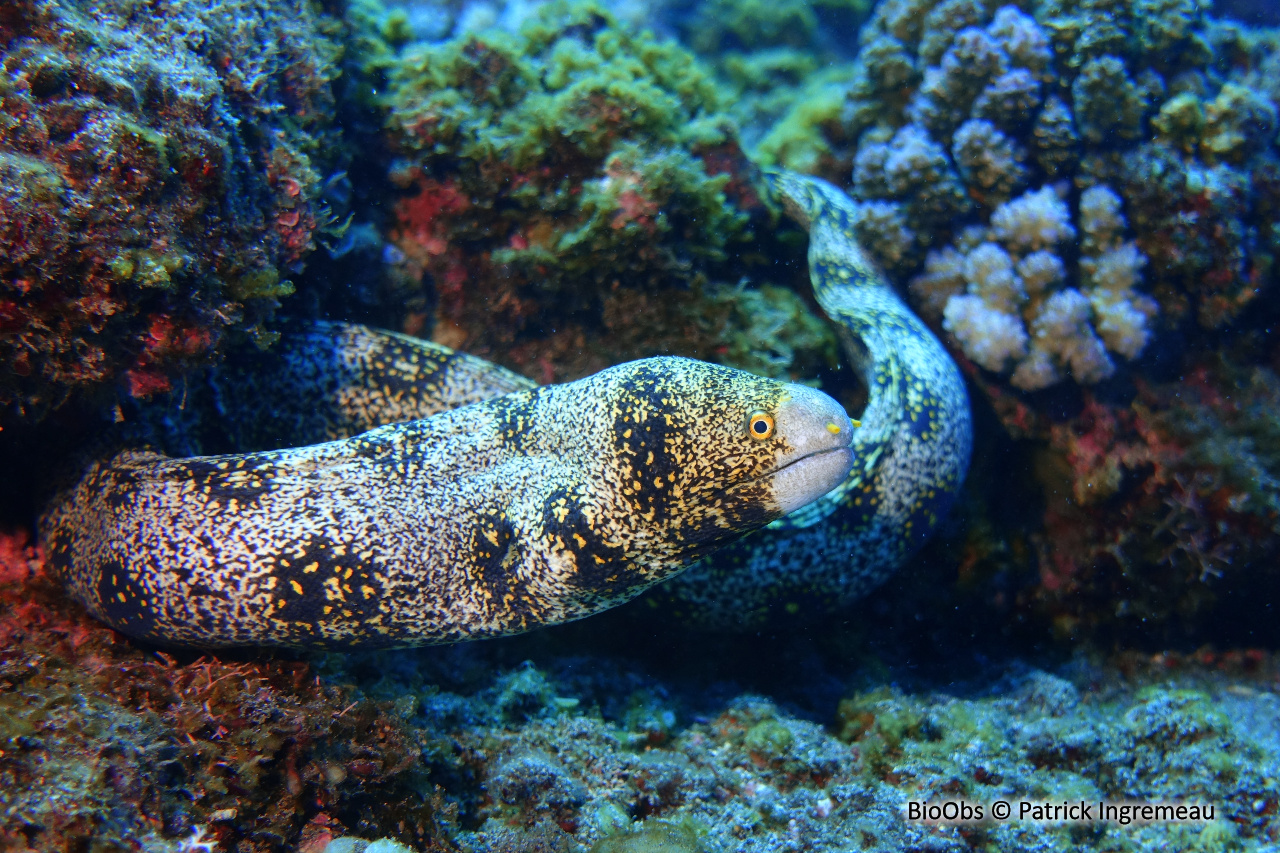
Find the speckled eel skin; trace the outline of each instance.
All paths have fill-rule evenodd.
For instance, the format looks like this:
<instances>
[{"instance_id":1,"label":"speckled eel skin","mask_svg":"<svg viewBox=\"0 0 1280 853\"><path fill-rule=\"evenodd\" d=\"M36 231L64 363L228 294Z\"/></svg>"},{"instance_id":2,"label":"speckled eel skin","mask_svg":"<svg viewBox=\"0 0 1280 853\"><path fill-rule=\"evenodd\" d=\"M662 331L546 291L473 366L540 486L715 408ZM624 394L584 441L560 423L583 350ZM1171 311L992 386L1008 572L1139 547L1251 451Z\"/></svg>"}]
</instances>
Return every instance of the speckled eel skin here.
<instances>
[{"instance_id":1,"label":"speckled eel skin","mask_svg":"<svg viewBox=\"0 0 1280 853\"><path fill-rule=\"evenodd\" d=\"M656 607L673 608L687 620L713 628L752 628L771 616L806 615L846 605L883 582L929 536L953 502L967 473L972 445L971 411L963 380L953 360L930 330L914 315L859 246L853 232L855 203L836 187L817 179L782 171L766 173L766 182L789 215L809 231L809 275L817 302L836 325L849 358L861 372L869 393L854 439L855 466L841 486L805 508L721 550L656 591L648 600Z\"/></svg>"},{"instance_id":2,"label":"speckled eel skin","mask_svg":"<svg viewBox=\"0 0 1280 853\"><path fill-rule=\"evenodd\" d=\"M507 634L578 618L625 601L711 550L805 505L843 481L852 463L852 424L839 404L820 392L697 361L661 357L623 364L577 382L516 391L523 381L482 361L398 336L350 326L324 325L286 338L276 372L259 378L248 392L258 405L275 399L274 427L307 436L339 434L387 419L431 415L322 443L280 450L174 459L149 450L127 450L91 464L73 487L54 501L40 524L49 563L92 615L134 637L178 645L392 646L442 642ZM234 411L246 385L233 376L215 387L220 404ZM262 396L281 386L295 393L290 400ZM297 356L330 352L320 364Z\"/></svg>"},{"instance_id":3,"label":"speckled eel skin","mask_svg":"<svg viewBox=\"0 0 1280 853\"><path fill-rule=\"evenodd\" d=\"M51 563L94 615L134 636L179 644L404 645L504 634L579 617L611 606L703 559L651 593L648 601L708 627L752 628L773 612L806 614L850 602L884 580L930 534L956 496L968 467L972 438L968 397L955 363L861 251L852 233L853 202L828 183L788 173L770 173L766 180L786 209L810 234L809 263L815 298L837 326L870 394L851 441L844 412L825 395L684 359L653 359L620 366L580 382L543 388L487 362L404 336L335 323L288 331L268 360L229 367L214 385L213 430L233 447L286 447L290 443L337 441L296 449L180 460L134 451L95 465L41 522ZM767 441L747 433L762 415L775 419ZM356 433L412 418L423 420Z\"/></svg>"}]
</instances>

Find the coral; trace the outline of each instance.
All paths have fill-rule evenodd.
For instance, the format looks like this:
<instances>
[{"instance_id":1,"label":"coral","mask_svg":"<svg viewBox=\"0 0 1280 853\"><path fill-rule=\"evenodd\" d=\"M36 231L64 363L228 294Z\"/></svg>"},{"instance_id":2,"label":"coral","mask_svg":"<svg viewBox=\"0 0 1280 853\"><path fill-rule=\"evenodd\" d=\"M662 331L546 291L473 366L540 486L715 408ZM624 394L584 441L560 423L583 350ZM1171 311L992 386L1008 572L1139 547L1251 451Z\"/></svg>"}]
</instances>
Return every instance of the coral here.
<instances>
[{"instance_id":1,"label":"coral","mask_svg":"<svg viewBox=\"0 0 1280 853\"><path fill-rule=\"evenodd\" d=\"M1278 165L1275 36L1216 21L1194 0L1092 2L1053 0L1027 6L976 3L971 0L886 0L863 29L848 96L834 130L829 120L807 124L812 141L789 140L789 150L822 152L790 161L849 187L856 199L894 205L908 229L909 245L869 246L891 275L925 296L920 308L938 319L948 297L963 295L952 280L934 286L944 246L965 255L974 228L989 228L1010 253L1050 247L1062 262L1063 278L1053 289L1071 289L1090 299L1089 327L1110 353L1134 359L1144 351L1157 321L1169 327L1193 318L1207 328L1228 324L1275 276L1274 182L1266 178ZM1103 186L1117 198L1126 229L1109 237L1110 245L1076 257L1067 243L1073 230L1083 236L1081 196ZM1062 202L1059 235L1013 237L998 217L1012 215L1019 228L1034 228L1031 210L1007 206L1052 188ZM960 303L955 315L1006 332L981 359L975 356L978 326L962 335L961 348L981 364L1006 362L1018 352L1006 320L976 316L973 304ZM1037 388L1055 382L1065 373L1063 359L1028 350L1030 366L1017 375L1020 388ZM1076 380L1088 382L1113 373L1095 351ZM779 129L797 122L790 114L779 120ZM837 169L852 158L852 176ZM1234 56L1230 63L1214 63L1214 56ZM1022 318L1029 336L1035 317Z\"/></svg>"},{"instance_id":2,"label":"coral","mask_svg":"<svg viewBox=\"0 0 1280 853\"><path fill-rule=\"evenodd\" d=\"M1081 69L1072 86L1072 98L1077 128L1085 142L1096 145L1108 141L1112 136L1125 141L1133 141L1141 135L1144 103L1138 88L1127 73L1122 60L1110 55L1089 59Z\"/></svg>"},{"instance_id":3,"label":"coral","mask_svg":"<svg viewBox=\"0 0 1280 853\"><path fill-rule=\"evenodd\" d=\"M1076 233L1069 210L1052 187L1047 186L1001 204L992 212L989 229L968 228L959 242L964 246L978 243L962 254L953 247L929 254L925 273L910 282L910 290L956 339L965 354L984 369L999 373L1013 366L1012 385L1025 390L1041 389L1059 381L1065 369L1080 383L1092 384L1113 374L1114 366L1107 350L1134 359L1149 341L1148 321L1157 311L1154 301L1135 291L1145 259L1132 242L1121 243L1125 225L1118 198L1107 186L1094 186L1080 195L1077 219L1083 232L1078 271L1080 289L1065 287L1066 267L1060 254Z\"/></svg>"},{"instance_id":4,"label":"coral","mask_svg":"<svg viewBox=\"0 0 1280 853\"><path fill-rule=\"evenodd\" d=\"M1025 183L1025 170L1022 165L1023 155L1014 146L1011 140L986 119L974 119L966 122L957 130L953 140L952 156L961 177L973 192L980 193L983 199L995 203L1007 200Z\"/></svg>"},{"instance_id":5,"label":"coral","mask_svg":"<svg viewBox=\"0 0 1280 853\"><path fill-rule=\"evenodd\" d=\"M133 2L14 2L0 10L0 356L0 424L41 418L67 401L117 388L136 397L166 389L185 368L209 358L229 329L262 335L262 323L293 286L283 278L296 272L320 233L333 225L324 196L325 176L340 166L343 149L336 136L331 84L338 47L324 32L333 25L304 2L170 3L161 14L139 14Z\"/></svg>"},{"instance_id":6,"label":"coral","mask_svg":"<svg viewBox=\"0 0 1280 853\"><path fill-rule=\"evenodd\" d=\"M906 224L919 233L926 233L967 210L969 202L945 148L931 138L927 131L917 124L907 124L889 136L870 134L863 141L854 164L853 182L856 196L861 199L897 200L904 204Z\"/></svg>"},{"instance_id":7,"label":"coral","mask_svg":"<svg viewBox=\"0 0 1280 853\"><path fill-rule=\"evenodd\" d=\"M1053 246L1075 237L1075 231L1070 223L1068 210L1053 188L1046 186L1034 192L1029 192L1007 203L1001 205L993 211L990 222L994 236L1004 242L1013 250L1033 251Z\"/></svg>"}]
</instances>

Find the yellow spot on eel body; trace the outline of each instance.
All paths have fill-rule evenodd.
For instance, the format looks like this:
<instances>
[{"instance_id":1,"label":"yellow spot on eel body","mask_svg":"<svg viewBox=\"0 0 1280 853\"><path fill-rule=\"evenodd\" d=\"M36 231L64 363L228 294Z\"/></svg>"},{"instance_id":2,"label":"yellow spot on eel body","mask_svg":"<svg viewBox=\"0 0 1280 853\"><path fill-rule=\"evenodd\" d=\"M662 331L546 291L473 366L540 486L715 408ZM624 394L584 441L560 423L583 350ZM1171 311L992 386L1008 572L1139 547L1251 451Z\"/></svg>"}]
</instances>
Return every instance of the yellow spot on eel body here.
<instances>
[{"instance_id":1,"label":"yellow spot on eel body","mask_svg":"<svg viewBox=\"0 0 1280 853\"><path fill-rule=\"evenodd\" d=\"M299 595L303 595L303 589L300 583L296 580L290 580L290 584L295 593Z\"/></svg>"}]
</instances>

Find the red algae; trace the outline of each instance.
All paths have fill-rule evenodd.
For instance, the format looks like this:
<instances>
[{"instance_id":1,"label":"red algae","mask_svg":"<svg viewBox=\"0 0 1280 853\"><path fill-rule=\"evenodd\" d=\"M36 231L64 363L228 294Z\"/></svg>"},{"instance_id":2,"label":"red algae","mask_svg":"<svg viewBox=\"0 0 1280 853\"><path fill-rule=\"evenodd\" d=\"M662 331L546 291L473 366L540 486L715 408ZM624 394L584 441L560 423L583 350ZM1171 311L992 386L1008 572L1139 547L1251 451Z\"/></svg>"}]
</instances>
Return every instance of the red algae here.
<instances>
[{"instance_id":1,"label":"red algae","mask_svg":"<svg viewBox=\"0 0 1280 853\"><path fill-rule=\"evenodd\" d=\"M321 197L324 174L341 166L344 150L337 137L331 86L338 49L329 36L334 24L303 3L168 3L163 14L135 14L133 3L15 0L0 10L0 345L0 427L39 420L70 401L111 400L112 391L139 398L167 390L180 374L213 358L228 332L244 330L264 341L262 324L293 286L281 277L308 255L332 215ZM199 50L191 46L192 32L201 32Z\"/></svg>"}]
</instances>

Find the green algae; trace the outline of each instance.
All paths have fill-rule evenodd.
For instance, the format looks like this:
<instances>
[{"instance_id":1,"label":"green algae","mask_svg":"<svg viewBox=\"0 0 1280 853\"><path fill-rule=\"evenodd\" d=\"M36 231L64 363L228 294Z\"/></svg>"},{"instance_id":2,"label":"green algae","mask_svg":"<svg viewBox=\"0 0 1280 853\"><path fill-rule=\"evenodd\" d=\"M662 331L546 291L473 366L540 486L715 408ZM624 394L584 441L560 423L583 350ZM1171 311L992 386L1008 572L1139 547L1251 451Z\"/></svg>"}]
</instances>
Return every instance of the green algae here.
<instances>
[{"instance_id":1,"label":"green algae","mask_svg":"<svg viewBox=\"0 0 1280 853\"><path fill-rule=\"evenodd\" d=\"M821 370L835 368L838 363L838 344L831 326L815 315L793 290L765 283L754 289L742 286L717 288L710 295L717 304L731 306L735 316L734 329L724 339L723 363L766 376L797 379L816 376Z\"/></svg>"},{"instance_id":2,"label":"green algae","mask_svg":"<svg viewBox=\"0 0 1280 853\"><path fill-rule=\"evenodd\" d=\"M1152 121L1154 128L1164 137L1177 144L1185 151L1190 153L1198 143L1205 120L1205 115L1201 99L1192 92L1182 92L1162 104L1158 113Z\"/></svg>"},{"instance_id":3,"label":"green algae","mask_svg":"<svg viewBox=\"0 0 1280 853\"><path fill-rule=\"evenodd\" d=\"M744 747L750 751L774 757L785 756L794 743L794 737L789 729L784 725L776 720L764 720L749 728L744 737Z\"/></svg>"},{"instance_id":4,"label":"green algae","mask_svg":"<svg viewBox=\"0 0 1280 853\"><path fill-rule=\"evenodd\" d=\"M603 7L594 4L557 2L549 5L515 37L496 30L442 44L411 49L391 71L391 88L383 103L404 144L411 150L454 155L464 164L500 158L520 171L572 156L598 161L608 156L617 140L640 136L653 143L691 143L707 140L707 135L693 119L717 110L719 104L713 82L701 72L691 56L673 43L620 28Z\"/></svg>"},{"instance_id":5,"label":"green algae","mask_svg":"<svg viewBox=\"0 0 1280 853\"><path fill-rule=\"evenodd\" d=\"M829 69L808 79L801 90L793 94L787 110L758 143L755 152L763 163L811 174L827 171L834 155L832 146L827 140L833 128L837 128L844 113L850 72L843 69Z\"/></svg>"},{"instance_id":6,"label":"green algae","mask_svg":"<svg viewBox=\"0 0 1280 853\"><path fill-rule=\"evenodd\" d=\"M728 176L708 177L700 160L681 148L649 149L637 143L622 143L604 164L604 178L584 184L573 203L575 227L552 231L554 242L534 243L524 249L503 248L494 251L492 261L531 273L540 266L545 276L540 286L551 290L570 286L606 257L619 263L621 269L645 267L651 239L664 243L685 241L690 260L723 261L726 257L726 242L745 230L745 216L728 206L723 192Z\"/></svg>"},{"instance_id":7,"label":"green algae","mask_svg":"<svg viewBox=\"0 0 1280 853\"><path fill-rule=\"evenodd\" d=\"M625 359L667 353L710 359L772 375L811 376L835 364L834 339L794 293L752 285L734 289L726 285L766 259L750 245L773 220L752 186L754 168L740 149L722 86L699 60L676 43L625 27L598 3L547 3L516 34L489 28L437 44L401 43L386 36L392 14L371 1L352 6L353 53L369 104L378 110L396 159L389 164L388 178L402 192L390 237L403 256L396 276L427 281L434 312L426 324L437 340L499 361L543 381L576 378Z\"/></svg>"},{"instance_id":8,"label":"green algae","mask_svg":"<svg viewBox=\"0 0 1280 853\"><path fill-rule=\"evenodd\" d=\"M9 152L0 152L0 175L4 175L6 187L20 187L31 200L39 204L49 204L61 201L67 188L66 181L57 167L42 159Z\"/></svg>"},{"instance_id":9,"label":"green algae","mask_svg":"<svg viewBox=\"0 0 1280 853\"><path fill-rule=\"evenodd\" d=\"M295 289L291 282L281 280L278 271L273 268L264 268L243 274L229 282L229 291L237 300L274 299L292 294Z\"/></svg>"},{"instance_id":10,"label":"green algae","mask_svg":"<svg viewBox=\"0 0 1280 853\"><path fill-rule=\"evenodd\" d=\"M660 820L650 820L642 823L632 829L604 836L590 847L590 853L703 853L704 848L700 840L697 827L691 821L675 822Z\"/></svg>"}]
</instances>

